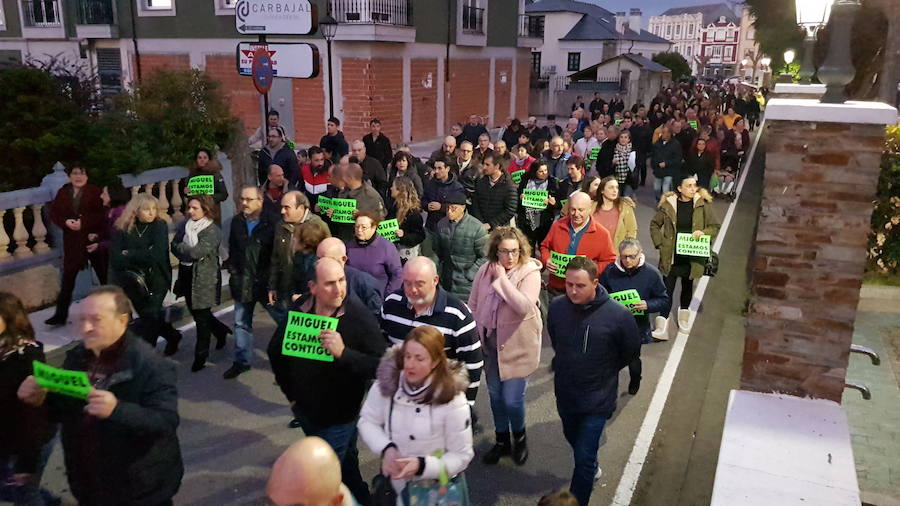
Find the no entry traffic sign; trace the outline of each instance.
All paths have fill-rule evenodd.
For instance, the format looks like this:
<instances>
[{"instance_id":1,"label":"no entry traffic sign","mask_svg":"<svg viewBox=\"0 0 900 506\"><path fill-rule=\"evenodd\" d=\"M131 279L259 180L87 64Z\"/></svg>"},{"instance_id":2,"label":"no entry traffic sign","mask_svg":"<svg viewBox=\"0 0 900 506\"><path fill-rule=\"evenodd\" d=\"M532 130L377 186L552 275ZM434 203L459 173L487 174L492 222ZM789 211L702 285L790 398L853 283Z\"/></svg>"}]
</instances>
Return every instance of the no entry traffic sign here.
<instances>
[{"instance_id":1,"label":"no entry traffic sign","mask_svg":"<svg viewBox=\"0 0 900 506\"><path fill-rule=\"evenodd\" d=\"M271 56L266 48L260 46L253 54L252 74L254 85L257 90L260 94L267 94L271 87L274 79L274 70Z\"/></svg>"}]
</instances>

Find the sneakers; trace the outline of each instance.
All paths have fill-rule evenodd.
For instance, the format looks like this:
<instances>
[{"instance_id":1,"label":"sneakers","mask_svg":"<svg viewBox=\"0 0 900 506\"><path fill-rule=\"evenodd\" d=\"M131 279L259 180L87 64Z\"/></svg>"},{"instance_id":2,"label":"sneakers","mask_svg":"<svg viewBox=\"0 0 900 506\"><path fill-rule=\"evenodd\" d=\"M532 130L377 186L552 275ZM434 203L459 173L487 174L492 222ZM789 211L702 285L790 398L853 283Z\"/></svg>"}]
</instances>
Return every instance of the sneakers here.
<instances>
[{"instance_id":1,"label":"sneakers","mask_svg":"<svg viewBox=\"0 0 900 506\"><path fill-rule=\"evenodd\" d=\"M594 479L595 482L600 480L602 475L602 469L598 466L597 470L595 474Z\"/></svg>"},{"instance_id":2,"label":"sneakers","mask_svg":"<svg viewBox=\"0 0 900 506\"><path fill-rule=\"evenodd\" d=\"M231 379L235 378L241 374L250 370L250 366L245 364L235 363L223 374L223 379Z\"/></svg>"},{"instance_id":3,"label":"sneakers","mask_svg":"<svg viewBox=\"0 0 900 506\"><path fill-rule=\"evenodd\" d=\"M666 317L660 316L656 316L654 323L654 329L651 333L653 338L659 341L665 341L669 339L668 333L668 329L667 325L668 321Z\"/></svg>"},{"instance_id":4,"label":"sneakers","mask_svg":"<svg viewBox=\"0 0 900 506\"><path fill-rule=\"evenodd\" d=\"M691 328L691 311L688 309L678 309L678 325L680 330L684 332L689 332Z\"/></svg>"}]
</instances>

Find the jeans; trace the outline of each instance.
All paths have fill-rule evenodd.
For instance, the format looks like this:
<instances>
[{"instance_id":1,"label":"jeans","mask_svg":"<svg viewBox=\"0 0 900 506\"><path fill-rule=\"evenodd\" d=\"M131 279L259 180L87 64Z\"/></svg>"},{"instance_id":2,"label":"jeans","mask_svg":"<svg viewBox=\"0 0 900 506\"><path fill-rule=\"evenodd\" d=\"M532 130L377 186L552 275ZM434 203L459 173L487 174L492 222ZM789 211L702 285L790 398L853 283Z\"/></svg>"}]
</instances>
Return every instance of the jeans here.
<instances>
[{"instance_id":1,"label":"jeans","mask_svg":"<svg viewBox=\"0 0 900 506\"><path fill-rule=\"evenodd\" d=\"M574 452L574 468L569 491L578 499L580 506L588 506L594 483L594 478L598 467L597 460L597 455L599 444L605 425L608 420L606 416L590 414L571 414L560 411L559 413L563 426L564 435Z\"/></svg>"},{"instance_id":2,"label":"jeans","mask_svg":"<svg viewBox=\"0 0 900 506\"><path fill-rule=\"evenodd\" d=\"M522 433L525 429L525 393L527 385L527 378L518 378L501 381L500 376L498 354L496 348L496 333L485 339L484 367L493 418L496 432L500 433L507 432Z\"/></svg>"},{"instance_id":3,"label":"jeans","mask_svg":"<svg viewBox=\"0 0 900 506\"><path fill-rule=\"evenodd\" d=\"M358 432L356 422L321 427L314 424L303 415L292 409L295 418L301 422L301 428L306 436L316 436L325 440L332 448L341 462L342 481L349 489L355 499L362 505L369 505L371 501L368 486L361 476L359 468L357 441Z\"/></svg>"},{"instance_id":4,"label":"jeans","mask_svg":"<svg viewBox=\"0 0 900 506\"><path fill-rule=\"evenodd\" d=\"M235 325L234 329L235 341L235 363L249 366L253 350L253 322L254 310L257 303L255 300L248 302L235 302L234 307L234 311ZM274 305L262 304L277 325L282 314L278 309L278 304Z\"/></svg>"},{"instance_id":5,"label":"jeans","mask_svg":"<svg viewBox=\"0 0 900 506\"><path fill-rule=\"evenodd\" d=\"M673 178L672 176L662 176L664 177L654 179L654 189L655 195L657 200L661 198L662 194L668 192L672 190Z\"/></svg>"},{"instance_id":6,"label":"jeans","mask_svg":"<svg viewBox=\"0 0 900 506\"><path fill-rule=\"evenodd\" d=\"M56 436L43 445L39 454L35 472L32 476L32 481L27 485L21 487L15 486L4 486L3 482L7 476L11 477L15 472L17 458L14 456L0 457L0 501L10 502L17 506L41 506L45 505L45 499L50 500L55 498L45 491L41 489L40 484L44 470L51 455L57 439Z\"/></svg>"},{"instance_id":7,"label":"jeans","mask_svg":"<svg viewBox=\"0 0 900 506\"><path fill-rule=\"evenodd\" d=\"M631 198L635 198L636 192L629 184L625 183L619 186L622 188L622 196Z\"/></svg>"}]
</instances>

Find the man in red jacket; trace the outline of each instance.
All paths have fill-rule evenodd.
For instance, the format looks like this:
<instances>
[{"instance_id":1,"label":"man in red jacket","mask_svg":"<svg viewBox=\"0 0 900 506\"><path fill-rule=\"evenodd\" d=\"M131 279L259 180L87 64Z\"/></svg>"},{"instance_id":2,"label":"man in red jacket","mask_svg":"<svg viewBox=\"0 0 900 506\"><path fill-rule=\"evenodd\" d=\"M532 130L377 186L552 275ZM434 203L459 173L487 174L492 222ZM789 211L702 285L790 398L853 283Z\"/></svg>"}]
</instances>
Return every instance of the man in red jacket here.
<instances>
[{"instance_id":1,"label":"man in red jacket","mask_svg":"<svg viewBox=\"0 0 900 506\"><path fill-rule=\"evenodd\" d=\"M99 248L88 250L88 246L98 241L103 226L105 213L101 198L102 189L88 183L88 175L86 169L74 165L68 172L70 182L59 190L51 205L50 215L52 222L63 230L62 284L57 300L55 314L44 323L55 326L65 325L78 272L86 266L89 260L101 284L106 284L108 262L106 250Z\"/></svg>"},{"instance_id":2,"label":"man in red jacket","mask_svg":"<svg viewBox=\"0 0 900 506\"><path fill-rule=\"evenodd\" d=\"M565 289L564 267L559 271L556 264L550 261L552 252L567 255L585 256L597 264L598 272L602 272L608 264L615 261L616 255L609 232L601 225L591 220L592 205L590 196L583 192L574 192L569 199L569 215L554 222L541 245L541 261L549 271L548 293L551 298L564 293Z\"/></svg>"}]
</instances>

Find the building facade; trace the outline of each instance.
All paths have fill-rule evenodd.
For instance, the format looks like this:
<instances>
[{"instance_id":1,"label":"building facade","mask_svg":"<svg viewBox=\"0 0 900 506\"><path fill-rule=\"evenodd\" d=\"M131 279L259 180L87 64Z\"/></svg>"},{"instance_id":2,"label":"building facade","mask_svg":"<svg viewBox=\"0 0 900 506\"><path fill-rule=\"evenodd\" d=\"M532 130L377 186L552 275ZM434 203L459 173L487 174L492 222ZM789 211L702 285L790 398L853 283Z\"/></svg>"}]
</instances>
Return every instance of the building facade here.
<instances>
[{"instance_id":1,"label":"building facade","mask_svg":"<svg viewBox=\"0 0 900 506\"><path fill-rule=\"evenodd\" d=\"M470 113L485 116L489 127L504 124L509 117L525 117L528 112L528 88L534 27L523 13L525 0L312 0L320 16L329 11L339 23L331 46L333 67L329 69L326 42L319 33L308 36L268 36L268 42L309 42L318 48L321 72L313 79L276 78L270 94L270 106L279 111L290 136L303 144L316 143L324 132L324 124L329 115L329 89L333 89L334 115L341 119L347 139L359 138L368 131L368 121L375 116L381 120L385 132L394 142L423 140L443 135L452 123L465 121ZM235 0L0 0L0 63L56 58L84 66L99 77L104 91L111 94L160 69L202 69L222 83L234 114L242 121L248 134L262 122L262 102L250 79L237 74L237 43L257 41L256 37L239 35L235 27Z\"/></svg>"},{"instance_id":2,"label":"building facade","mask_svg":"<svg viewBox=\"0 0 900 506\"><path fill-rule=\"evenodd\" d=\"M705 53L703 34L710 29L710 25L716 26L723 17L727 23L732 23L739 28L739 21L733 10L726 3L712 4L668 9L658 16L652 16L649 21L649 31L655 35L669 39L673 44L673 51L683 56L691 66L693 75L715 75L715 69L722 69L725 47L719 49L711 48L709 54ZM710 46L720 45L725 46L724 41L717 41L714 29ZM733 70L737 47L733 47L730 64ZM722 53L718 56L714 55L717 51Z\"/></svg>"},{"instance_id":3,"label":"building facade","mask_svg":"<svg viewBox=\"0 0 900 506\"><path fill-rule=\"evenodd\" d=\"M709 23L701 29L701 56L708 58L701 71L701 75L705 76L726 77L732 76L736 73L739 60L738 49L740 37L740 25L734 20L722 15L714 22Z\"/></svg>"}]
</instances>

